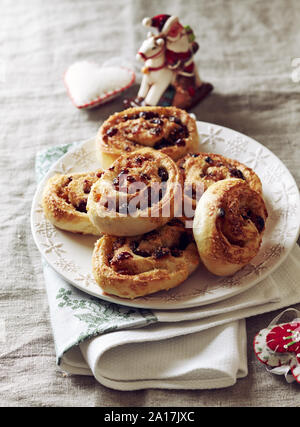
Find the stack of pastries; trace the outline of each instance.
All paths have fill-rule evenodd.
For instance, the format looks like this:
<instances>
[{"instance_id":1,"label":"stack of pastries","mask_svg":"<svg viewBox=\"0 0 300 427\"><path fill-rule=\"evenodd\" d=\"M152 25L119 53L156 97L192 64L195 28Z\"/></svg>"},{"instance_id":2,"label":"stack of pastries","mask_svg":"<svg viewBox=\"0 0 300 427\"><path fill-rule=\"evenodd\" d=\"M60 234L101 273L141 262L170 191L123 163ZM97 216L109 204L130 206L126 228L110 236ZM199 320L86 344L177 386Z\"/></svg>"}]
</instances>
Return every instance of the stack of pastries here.
<instances>
[{"instance_id":1,"label":"stack of pastries","mask_svg":"<svg viewBox=\"0 0 300 427\"><path fill-rule=\"evenodd\" d=\"M262 195L262 188L260 180L253 170L237 161L216 154L199 152L199 138L195 120L186 112L174 107L136 107L111 115L100 128L96 138L96 151L99 167L96 171L66 175L55 175L46 182L43 194L43 206L46 217L57 227L72 232L99 236L92 255L92 269L96 281L105 293L131 299L178 286L192 274L202 262L211 273L220 276L231 275L245 266L259 251L268 214Z\"/></svg>"}]
</instances>

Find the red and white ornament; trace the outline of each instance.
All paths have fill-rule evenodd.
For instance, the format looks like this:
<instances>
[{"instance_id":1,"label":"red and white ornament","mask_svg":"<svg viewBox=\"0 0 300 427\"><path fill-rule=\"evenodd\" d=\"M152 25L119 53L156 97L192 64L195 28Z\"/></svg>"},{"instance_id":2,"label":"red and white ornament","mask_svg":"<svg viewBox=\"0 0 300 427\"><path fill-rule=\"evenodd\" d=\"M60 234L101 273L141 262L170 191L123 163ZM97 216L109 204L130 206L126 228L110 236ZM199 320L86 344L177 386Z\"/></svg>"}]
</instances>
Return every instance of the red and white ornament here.
<instances>
[{"instance_id":1,"label":"red and white ornament","mask_svg":"<svg viewBox=\"0 0 300 427\"><path fill-rule=\"evenodd\" d=\"M201 85L201 81L194 63L193 58L194 51L193 46L193 35L191 39L191 35L189 27L185 28L179 21L178 17L165 14L161 14L150 18L144 18L143 25L153 27L157 29L160 37L164 37L166 40L165 52L166 62L166 66L172 70L174 70L180 75L188 77L195 76L197 86Z\"/></svg>"},{"instance_id":2,"label":"red and white ornament","mask_svg":"<svg viewBox=\"0 0 300 427\"><path fill-rule=\"evenodd\" d=\"M213 89L213 85L201 81L197 68L194 62L194 55L197 51L199 47L195 40L195 36L192 29L188 26L183 26L180 22L178 17L165 14L160 14L151 18L149 17L143 19L143 25L149 27L156 29L158 33L155 35L151 32L147 33L147 38L140 47L137 58L144 61L144 66L142 69L143 76L139 91L136 98L126 100L125 104L126 108L135 106L146 105L171 105L182 109L189 110L206 97Z\"/></svg>"},{"instance_id":3,"label":"red and white ornament","mask_svg":"<svg viewBox=\"0 0 300 427\"><path fill-rule=\"evenodd\" d=\"M296 380L300 384L300 312L295 309L287 309L273 320L267 328L263 329L255 336L254 343L254 350L257 357L260 362L264 363L270 372L276 374L284 374L288 382ZM289 311L293 311L298 317L287 323L277 323L280 318Z\"/></svg>"}]
</instances>

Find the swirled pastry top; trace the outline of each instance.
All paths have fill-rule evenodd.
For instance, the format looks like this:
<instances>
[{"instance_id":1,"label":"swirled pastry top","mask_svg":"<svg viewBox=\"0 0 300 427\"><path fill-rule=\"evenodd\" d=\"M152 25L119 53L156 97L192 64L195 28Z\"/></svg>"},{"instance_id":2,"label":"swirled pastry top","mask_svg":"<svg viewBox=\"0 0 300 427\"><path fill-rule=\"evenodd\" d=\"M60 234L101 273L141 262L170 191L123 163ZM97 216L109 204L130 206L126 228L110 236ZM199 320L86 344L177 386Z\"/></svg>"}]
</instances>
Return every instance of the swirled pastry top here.
<instances>
[{"instance_id":1,"label":"swirled pastry top","mask_svg":"<svg viewBox=\"0 0 300 427\"><path fill-rule=\"evenodd\" d=\"M88 217L86 209L88 195L93 184L100 178L103 173L103 169L98 169L97 171L84 173L78 173L66 175L57 174L50 178L47 182L43 192L42 202L45 215L54 225L65 230L81 233L100 235L99 231L93 226Z\"/></svg>"},{"instance_id":2,"label":"swirled pastry top","mask_svg":"<svg viewBox=\"0 0 300 427\"><path fill-rule=\"evenodd\" d=\"M132 298L175 287L184 281L197 267L200 261L196 246L191 232L187 231L179 220L172 219L168 224L147 234L131 237L116 237L105 235L96 243L93 255L93 271L96 281L105 292L127 298Z\"/></svg>"},{"instance_id":3,"label":"swirled pastry top","mask_svg":"<svg viewBox=\"0 0 300 427\"><path fill-rule=\"evenodd\" d=\"M174 205L181 202L176 196L177 191L181 189L181 179L178 168L173 160L164 154L148 148L144 148L135 152L126 155L120 156L93 186L88 199L88 213L92 222L99 230L109 234L120 236L142 234L164 224L174 216Z\"/></svg>"},{"instance_id":4,"label":"swirled pastry top","mask_svg":"<svg viewBox=\"0 0 300 427\"><path fill-rule=\"evenodd\" d=\"M99 149L105 153L119 155L125 152L129 153L146 146L150 147L170 156L173 160L177 160L187 153L198 149L199 139L195 120L185 111L174 107L138 107L128 109L110 116L103 124L100 129L97 136L97 145Z\"/></svg>"},{"instance_id":5,"label":"swirled pastry top","mask_svg":"<svg viewBox=\"0 0 300 427\"><path fill-rule=\"evenodd\" d=\"M186 192L191 191L192 199L197 200L196 190L198 185L200 198L203 192L206 191L209 186L218 181L230 178L236 178L244 180L254 190L261 194L262 192L262 187L260 179L253 170L236 160L228 158L218 154L210 153L190 153L178 161L177 164L182 175L186 188Z\"/></svg>"},{"instance_id":6,"label":"swirled pastry top","mask_svg":"<svg viewBox=\"0 0 300 427\"><path fill-rule=\"evenodd\" d=\"M194 235L198 248L201 259L210 271L218 275L232 274L239 269L250 262L253 257L258 253L262 240L262 235L265 228L265 224L268 214L264 201L259 193L251 189L249 185L244 180L238 179L228 179L219 181L210 186L201 198L196 209L193 228Z\"/></svg>"}]
</instances>

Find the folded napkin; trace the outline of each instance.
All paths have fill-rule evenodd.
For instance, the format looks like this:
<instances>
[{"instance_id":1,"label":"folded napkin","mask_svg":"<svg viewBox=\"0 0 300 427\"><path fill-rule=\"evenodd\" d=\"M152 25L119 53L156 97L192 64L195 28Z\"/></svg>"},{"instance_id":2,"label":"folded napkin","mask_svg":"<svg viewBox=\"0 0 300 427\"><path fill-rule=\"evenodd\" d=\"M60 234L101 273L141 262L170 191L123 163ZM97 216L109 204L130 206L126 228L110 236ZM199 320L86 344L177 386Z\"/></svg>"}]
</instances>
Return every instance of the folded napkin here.
<instances>
[{"instance_id":1,"label":"folded napkin","mask_svg":"<svg viewBox=\"0 0 300 427\"><path fill-rule=\"evenodd\" d=\"M82 353L95 378L101 383L109 387L120 390L133 390L149 388L196 389L220 388L233 385L237 379L247 375L245 319L198 332L198 321L192 321L187 326L186 322L151 325L143 329L120 331L97 337L80 345Z\"/></svg>"},{"instance_id":2,"label":"folded napkin","mask_svg":"<svg viewBox=\"0 0 300 427\"><path fill-rule=\"evenodd\" d=\"M247 360L245 318L295 304L300 302L299 274L300 270L300 250L297 244L280 268L254 287L236 296L205 306L179 310L147 310L117 305L90 296L78 290L67 282L44 261L43 266L58 365L68 374L93 375L102 384L118 390L134 390L147 388L202 389L226 387L234 384L237 379L247 375ZM37 178L41 179L55 161L75 145L69 144L64 146L54 147L38 154L36 161Z\"/></svg>"}]
</instances>

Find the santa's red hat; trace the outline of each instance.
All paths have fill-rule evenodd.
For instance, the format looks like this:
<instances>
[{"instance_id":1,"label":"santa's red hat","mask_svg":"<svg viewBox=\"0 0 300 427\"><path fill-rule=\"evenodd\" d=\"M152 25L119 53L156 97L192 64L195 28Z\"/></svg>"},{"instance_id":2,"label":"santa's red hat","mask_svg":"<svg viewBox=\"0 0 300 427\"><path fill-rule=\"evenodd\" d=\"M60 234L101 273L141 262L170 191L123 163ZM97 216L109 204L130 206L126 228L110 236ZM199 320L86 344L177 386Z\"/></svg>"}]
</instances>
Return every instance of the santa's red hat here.
<instances>
[{"instance_id":1,"label":"santa's red hat","mask_svg":"<svg viewBox=\"0 0 300 427\"><path fill-rule=\"evenodd\" d=\"M159 14L161 15L157 15L152 18L148 17L144 18L142 22L144 26L149 27L154 27L158 29L159 33L163 34L167 34L171 28L173 24L179 21L178 17L165 14Z\"/></svg>"}]
</instances>

